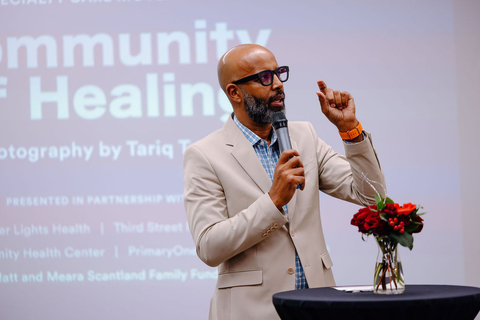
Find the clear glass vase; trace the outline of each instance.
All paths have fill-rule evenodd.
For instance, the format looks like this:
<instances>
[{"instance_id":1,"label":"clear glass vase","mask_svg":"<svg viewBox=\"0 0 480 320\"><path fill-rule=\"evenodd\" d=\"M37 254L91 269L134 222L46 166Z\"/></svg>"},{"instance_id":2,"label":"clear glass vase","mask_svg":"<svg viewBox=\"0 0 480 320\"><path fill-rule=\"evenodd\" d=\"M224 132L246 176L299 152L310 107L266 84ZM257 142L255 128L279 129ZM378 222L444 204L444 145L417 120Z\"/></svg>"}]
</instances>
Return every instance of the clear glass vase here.
<instances>
[{"instance_id":1,"label":"clear glass vase","mask_svg":"<svg viewBox=\"0 0 480 320\"><path fill-rule=\"evenodd\" d=\"M379 249L376 262L374 277L374 293L379 294L402 294L405 290L405 285L402 265L398 251L398 243L397 243L386 236L382 237L376 237L377 242Z\"/></svg>"}]
</instances>

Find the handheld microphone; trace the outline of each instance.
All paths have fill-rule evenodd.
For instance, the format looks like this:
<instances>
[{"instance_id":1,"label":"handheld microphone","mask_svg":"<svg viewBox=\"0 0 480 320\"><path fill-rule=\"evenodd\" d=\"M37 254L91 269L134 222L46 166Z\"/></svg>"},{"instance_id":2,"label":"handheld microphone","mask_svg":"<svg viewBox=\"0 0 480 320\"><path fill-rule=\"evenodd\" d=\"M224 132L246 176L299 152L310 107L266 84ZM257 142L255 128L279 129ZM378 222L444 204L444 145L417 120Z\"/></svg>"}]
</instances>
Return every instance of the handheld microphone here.
<instances>
[{"instance_id":1,"label":"handheld microphone","mask_svg":"<svg viewBox=\"0 0 480 320\"><path fill-rule=\"evenodd\" d=\"M281 153L286 150L292 149L290 138L289 136L287 124L288 122L283 111L278 111L273 113L272 120L272 124L275 130L277 136L279 147L279 149Z\"/></svg>"},{"instance_id":2,"label":"handheld microphone","mask_svg":"<svg viewBox=\"0 0 480 320\"><path fill-rule=\"evenodd\" d=\"M289 135L288 128L287 124L288 122L285 115L283 111L278 111L273 113L272 120L272 124L275 130L277 137L279 148L281 153L286 150L292 149L292 147ZM301 189L301 185L297 185L297 189Z\"/></svg>"}]
</instances>

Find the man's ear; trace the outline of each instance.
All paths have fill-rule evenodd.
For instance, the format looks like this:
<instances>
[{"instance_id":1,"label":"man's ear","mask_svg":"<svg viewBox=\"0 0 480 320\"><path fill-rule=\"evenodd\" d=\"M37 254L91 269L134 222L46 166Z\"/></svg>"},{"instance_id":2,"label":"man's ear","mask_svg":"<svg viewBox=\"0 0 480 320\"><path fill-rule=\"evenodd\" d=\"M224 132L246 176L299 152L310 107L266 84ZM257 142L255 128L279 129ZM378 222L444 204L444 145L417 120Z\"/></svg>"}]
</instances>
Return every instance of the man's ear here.
<instances>
[{"instance_id":1,"label":"man's ear","mask_svg":"<svg viewBox=\"0 0 480 320\"><path fill-rule=\"evenodd\" d=\"M243 95L241 91L237 85L231 83L226 86L226 90L225 91L230 100L239 103L241 103L243 99Z\"/></svg>"}]
</instances>

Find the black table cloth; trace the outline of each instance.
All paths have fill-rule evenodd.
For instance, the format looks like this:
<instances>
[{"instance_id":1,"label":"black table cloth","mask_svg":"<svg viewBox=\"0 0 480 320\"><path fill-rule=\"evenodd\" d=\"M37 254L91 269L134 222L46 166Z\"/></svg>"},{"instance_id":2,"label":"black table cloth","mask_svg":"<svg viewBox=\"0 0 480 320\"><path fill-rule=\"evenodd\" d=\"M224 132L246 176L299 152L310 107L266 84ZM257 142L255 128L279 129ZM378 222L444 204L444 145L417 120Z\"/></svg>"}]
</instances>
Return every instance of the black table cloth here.
<instances>
[{"instance_id":1,"label":"black table cloth","mask_svg":"<svg viewBox=\"0 0 480 320\"><path fill-rule=\"evenodd\" d=\"M352 293L341 291L331 288L316 288L304 290L297 290L278 293L273 296L273 303L282 320L302 320L317 319L326 320L330 319L340 320L344 319L353 320L401 320L405 319L412 320L420 319L425 320L451 320L474 320L480 309L480 288L463 286L439 285L407 285L404 294L396 295L381 295L370 292L356 292Z\"/></svg>"}]
</instances>

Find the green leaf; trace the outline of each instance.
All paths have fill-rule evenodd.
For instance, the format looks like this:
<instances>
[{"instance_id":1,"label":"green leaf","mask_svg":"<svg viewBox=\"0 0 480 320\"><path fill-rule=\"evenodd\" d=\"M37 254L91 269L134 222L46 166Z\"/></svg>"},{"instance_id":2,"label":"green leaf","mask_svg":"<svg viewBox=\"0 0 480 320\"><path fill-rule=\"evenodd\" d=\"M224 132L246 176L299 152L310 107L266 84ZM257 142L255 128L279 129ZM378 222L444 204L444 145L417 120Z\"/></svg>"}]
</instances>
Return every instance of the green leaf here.
<instances>
[{"instance_id":1,"label":"green leaf","mask_svg":"<svg viewBox=\"0 0 480 320\"><path fill-rule=\"evenodd\" d=\"M385 208L384 200L380 194L378 193L376 193L375 198L376 203L378 211L379 210L383 210L384 206Z\"/></svg>"},{"instance_id":2,"label":"green leaf","mask_svg":"<svg viewBox=\"0 0 480 320\"><path fill-rule=\"evenodd\" d=\"M388 236L390 237L401 245L405 247L408 247L411 251L413 248L413 236L406 232L402 233L404 234L392 233Z\"/></svg>"},{"instance_id":3,"label":"green leaf","mask_svg":"<svg viewBox=\"0 0 480 320\"><path fill-rule=\"evenodd\" d=\"M404 227L405 231L405 233L410 233L416 230L421 223L412 222L412 223L407 226Z\"/></svg>"},{"instance_id":4,"label":"green leaf","mask_svg":"<svg viewBox=\"0 0 480 320\"><path fill-rule=\"evenodd\" d=\"M385 213L381 213L380 216L380 218L384 221L388 222L387 214Z\"/></svg>"},{"instance_id":5,"label":"green leaf","mask_svg":"<svg viewBox=\"0 0 480 320\"><path fill-rule=\"evenodd\" d=\"M391 200L388 196L385 201L385 203L395 204L393 203L395 203L392 199Z\"/></svg>"}]
</instances>

